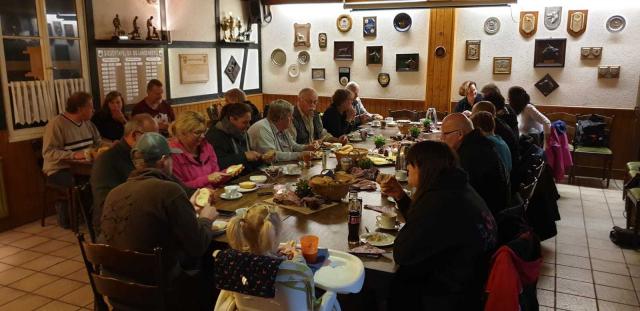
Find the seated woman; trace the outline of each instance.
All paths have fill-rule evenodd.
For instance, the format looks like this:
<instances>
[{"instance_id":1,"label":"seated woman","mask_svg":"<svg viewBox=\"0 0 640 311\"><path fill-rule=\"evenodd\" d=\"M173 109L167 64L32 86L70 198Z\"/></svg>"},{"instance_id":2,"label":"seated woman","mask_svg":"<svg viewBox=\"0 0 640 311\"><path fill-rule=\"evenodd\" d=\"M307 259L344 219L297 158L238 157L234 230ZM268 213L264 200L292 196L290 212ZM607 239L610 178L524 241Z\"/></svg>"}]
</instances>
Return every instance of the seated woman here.
<instances>
[{"instance_id":1,"label":"seated woman","mask_svg":"<svg viewBox=\"0 0 640 311\"><path fill-rule=\"evenodd\" d=\"M246 167L245 171L253 171L261 162L262 153L250 150L247 133L252 115L251 109L247 104L241 103L226 104L222 109L220 121L212 125L206 135L206 139L214 148L218 159L218 163L221 169L227 168L232 165L242 164Z\"/></svg>"},{"instance_id":2,"label":"seated woman","mask_svg":"<svg viewBox=\"0 0 640 311\"><path fill-rule=\"evenodd\" d=\"M406 223L396 237L393 255L395 261L399 266L391 285L391 294L389 305L398 310L480 310L482 305L481 299L486 278L488 274L489 260L496 244L497 230L493 216L482 199L469 184L467 174L459 167L457 158L452 150L444 143L433 141L424 141L416 144L410 148L407 156L408 184L417 190L411 198L407 196L398 182L393 176L385 175L379 178L383 192L396 200Z\"/></svg>"},{"instance_id":3,"label":"seated woman","mask_svg":"<svg viewBox=\"0 0 640 311\"><path fill-rule=\"evenodd\" d=\"M470 111L474 104L482 100L482 95L478 94L476 84L474 81L466 81L459 87L459 95L464 96L458 103L455 108L455 112L459 112Z\"/></svg>"},{"instance_id":4,"label":"seated woman","mask_svg":"<svg viewBox=\"0 0 640 311\"><path fill-rule=\"evenodd\" d=\"M512 130L515 136L518 132L518 120L516 115L513 109L510 105L505 105L505 99L497 85L491 83L484 86L481 91L482 92L483 100L491 102L495 106L496 114L496 118L500 119L509 126Z\"/></svg>"},{"instance_id":5,"label":"seated woman","mask_svg":"<svg viewBox=\"0 0 640 311\"><path fill-rule=\"evenodd\" d=\"M170 130L172 137L169 144L173 148L180 149L183 153L176 154L172 154L173 164L173 174L186 185L193 188L199 188L211 186L215 187L219 186L231 176L220 171L216 155L211 145L204 139L207 132L205 116L200 113L192 111L187 111L180 114L171 126ZM239 172L233 172L237 175Z\"/></svg>"},{"instance_id":6,"label":"seated woman","mask_svg":"<svg viewBox=\"0 0 640 311\"><path fill-rule=\"evenodd\" d=\"M519 134L523 136L527 134L535 138L539 146L547 145L545 137L548 137L550 130L550 121L546 116L536 109L534 105L530 103L530 97L524 88L517 86L509 88L508 94L509 102L514 111L518 119Z\"/></svg>"},{"instance_id":7,"label":"seated woman","mask_svg":"<svg viewBox=\"0 0 640 311\"><path fill-rule=\"evenodd\" d=\"M347 134L356 129L356 128L353 122L356 113L352 105L353 98L353 94L351 91L344 89L337 89L332 97L332 103L325 111L322 117L322 122L325 129L334 137L340 137Z\"/></svg>"},{"instance_id":8,"label":"seated woman","mask_svg":"<svg viewBox=\"0 0 640 311\"><path fill-rule=\"evenodd\" d=\"M122 95L117 91L111 91L106 95L100 110L94 114L91 121L95 124L102 138L114 141L120 140L124 134L124 125L127 121L124 112L124 101Z\"/></svg>"}]
</instances>

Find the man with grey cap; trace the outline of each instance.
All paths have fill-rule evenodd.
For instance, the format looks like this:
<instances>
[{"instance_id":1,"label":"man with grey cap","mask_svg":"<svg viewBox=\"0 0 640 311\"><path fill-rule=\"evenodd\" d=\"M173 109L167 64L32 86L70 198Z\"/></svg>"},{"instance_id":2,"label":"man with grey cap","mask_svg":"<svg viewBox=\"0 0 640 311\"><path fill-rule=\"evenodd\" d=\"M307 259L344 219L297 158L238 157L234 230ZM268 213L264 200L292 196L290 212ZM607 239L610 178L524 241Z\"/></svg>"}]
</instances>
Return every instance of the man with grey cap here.
<instances>
[{"instance_id":1,"label":"man with grey cap","mask_svg":"<svg viewBox=\"0 0 640 311\"><path fill-rule=\"evenodd\" d=\"M213 237L211 229L212 223L218 214L209 201L203 206L195 206L195 193L190 200L182 187L172 177L172 153L180 153L180 150L171 149L165 137L157 133L150 132L143 135L138 139L131 152L131 157L136 168L125 182L112 190L105 199L101 223L101 232L98 241L120 249L151 253L155 247L162 247L163 265L170 288L185 289L176 294L180 297L170 297L170 301L174 298L178 301L193 301L191 295L198 295L198 291L211 283L202 272L194 277L184 271L189 270L199 270L210 262L203 262L204 255L210 251L210 245ZM189 285L197 286L198 290L185 290ZM199 218L195 210L199 208Z\"/></svg>"}]
</instances>

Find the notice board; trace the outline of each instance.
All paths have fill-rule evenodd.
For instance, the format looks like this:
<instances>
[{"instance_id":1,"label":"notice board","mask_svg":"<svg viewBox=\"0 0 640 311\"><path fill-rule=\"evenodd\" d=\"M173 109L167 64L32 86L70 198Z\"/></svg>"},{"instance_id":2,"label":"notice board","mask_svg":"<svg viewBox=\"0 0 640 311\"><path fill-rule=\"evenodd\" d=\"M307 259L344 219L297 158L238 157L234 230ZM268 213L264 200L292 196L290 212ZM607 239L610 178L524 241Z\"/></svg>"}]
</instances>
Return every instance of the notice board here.
<instances>
[{"instance_id":1,"label":"notice board","mask_svg":"<svg viewBox=\"0 0 640 311\"><path fill-rule=\"evenodd\" d=\"M165 56L162 48L97 48L97 54L100 95L101 100L110 91L118 91L122 94L126 104L134 104L143 99L146 95L146 86L149 80L154 79L159 79L165 86Z\"/></svg>"}]
</instances>

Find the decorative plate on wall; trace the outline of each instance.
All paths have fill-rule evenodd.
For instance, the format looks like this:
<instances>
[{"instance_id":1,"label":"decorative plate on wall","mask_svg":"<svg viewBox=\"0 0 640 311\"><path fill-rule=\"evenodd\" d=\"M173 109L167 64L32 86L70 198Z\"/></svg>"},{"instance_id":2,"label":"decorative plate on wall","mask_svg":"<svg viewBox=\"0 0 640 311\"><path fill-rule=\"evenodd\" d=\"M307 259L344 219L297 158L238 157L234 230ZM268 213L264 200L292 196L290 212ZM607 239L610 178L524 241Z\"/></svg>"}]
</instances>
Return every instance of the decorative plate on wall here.
<instances>
[{"instance_id":1,"label":"decorative plate on wall","mask_svg":"<svg viewBox=\"0 0 640 311\"><path fill-rule=\"evenodd\" d=\"M625 27L626 25L626 21L624 17L619 15L614 15L609 18L606 23L606 27L609 32L618 32L622 31Z\"/></svg>"},{"instance_id":2,"label":"decorative plate on wall","mask_svg":"<svg viewBox=\"0 0 640 311\"><path fill-rule=\"evenodd\" d=\"M484 32L490 35L496 34L499 31L500 27L500 20L496 17L490 17L485 20L484 27Z\"/></svg>"},{"instance_id":3,"label":"decorative plate on wall","mask_svg":"<svg viewBox=\"0 0 640 311\"><path fill-rule=\"evenodd\" d=\"M274 65L282 66L285 65L286 61L286 53L281 49L275 49L271 54L271 60Z\"/></svg>"},{"instance_id":4,"label":"decorative plate on wall","mask_svg":"<svg viewBox=\"0 0 640 311\"><path fill-rule=\"evenodd\" d=\"M299 64L304 65L306 65L310 60L310 56L309 52L305 51L302 51L298 53L298 55L297 60Z\"/></svg>"},{"instance_id":5,"label":"decorative plate on wall","mask_svg":"<svg viewBox=\"0 0 640 311\"><path fill-rule=\"evenodd\" d=\"M395 17L393 21L394 27L397 31L401 32L405 32L409 30L410 29L412 24L412 20L410 16L406 13L400 13L395 16Z\"/></svg>"},{"instance_id":6,"label":"decorative plate on wall","mask_svg":"<svg viewBox=\"0 0 640 311\"><path fill-rule=\"evenodd\" d=\"M339 31L344 32L348 32L352 27L352 18L347 14L341 14L337 19L336 24Z\"/></svg>"},{"instance_id":7,"label":"decorative plate on wall","mask_svg":"<svg viewBox=\"0 0 640 311\"><path fill-rule=\"evenodd\" d=\"M294 78L298 77L300 72L299 73L299 68L298 64L291 64L288 68L288 73L290 77Z\"/></svg>"}]
</instances>

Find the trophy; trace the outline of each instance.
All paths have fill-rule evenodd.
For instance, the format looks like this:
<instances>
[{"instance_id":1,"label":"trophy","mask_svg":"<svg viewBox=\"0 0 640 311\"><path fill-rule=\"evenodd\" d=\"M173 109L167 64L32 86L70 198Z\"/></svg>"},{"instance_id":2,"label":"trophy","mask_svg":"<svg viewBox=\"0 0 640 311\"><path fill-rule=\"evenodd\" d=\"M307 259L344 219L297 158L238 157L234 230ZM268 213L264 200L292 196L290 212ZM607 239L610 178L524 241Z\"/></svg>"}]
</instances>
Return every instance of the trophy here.
<instances>
[{"instance_id":1,"label":"trophy","mask_svg":"<svg viewBox=\"0 0 640 311\"><path fill-rule=\"evenodd\" d=\"M138 16L135 16L134 20L133 21L133 30L130 34L131 39L134 40L141 40L141 37L139 31L139 27L137 24Z\"/></svg>"},{"instance_id":2,"label":"trophy","mask_svg":"<svg viewBox=\"0 0 640 311\"><path fill-rule=\"evenodd\" d=\"M227 31L232 29L232 20L231 13L229 13L229 16L223 16L221 21L220 26L223 32L223 40L226 41L230 41L230 34L227 33Z\"/></svg>"},{"instance_id":3,"label":"trophy","mask_svg":"<svg viewBox=\"0 0 640 311\"><path fill-rule=\"evenodd\" d=\"M154 17L152 16L150 16L146 23L147 29L147 35L146 40L160 40L157 30L155 26L153 26L152 21Z\"/></svg>"},{"instance_id":4,"label":"trophy","mask_svg":"<svg viewBox=\"0 0 640 311\"><path fill-rule=\"evenodd\" d=\"M125 31L121 29L121 24L118 13L116 15L113 20L114 32L114 34L112 38L118 40L116 39L120 39L127 36Z\"/></svg>"}]
</instances>

